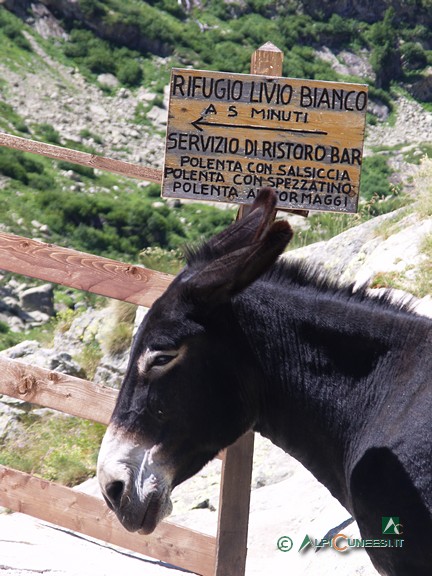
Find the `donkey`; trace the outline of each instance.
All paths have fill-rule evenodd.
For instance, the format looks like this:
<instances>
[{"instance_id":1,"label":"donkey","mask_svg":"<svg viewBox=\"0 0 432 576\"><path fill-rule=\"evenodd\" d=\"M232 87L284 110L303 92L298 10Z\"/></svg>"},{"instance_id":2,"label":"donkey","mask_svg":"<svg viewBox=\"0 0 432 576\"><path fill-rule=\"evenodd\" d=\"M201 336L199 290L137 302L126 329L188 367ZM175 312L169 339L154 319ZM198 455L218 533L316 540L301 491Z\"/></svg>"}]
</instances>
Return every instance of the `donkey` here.
<instances>
[{"instance_id":1,"label":"donkey","mask_svg":"<svg viewBox=\"0 0 432 576\"><path fill-rule=\"evenodd\" d=\"M261 189L251 213L188 255L187 265L147 313L134 339L127 372L99 454L98 477L105 500L127 530L149 534L172 509L170 495L173 488L196 473L221 450L253 428L303 463L355 517L364 539L378 542L381 547L366 548L380 574L403 576L424 576L432 574L432 475L431 471L432 359L432 320L415 314L406 305L397 306L387 298L371 298L364 290L355 292L350 288L339 288L303 267L276 261L293 235L287 222L273 220L277 195L270 189ZM382 532L382 518L397 516L403 527L403 547L396 547Z\"/></svg>"}]
</instances>

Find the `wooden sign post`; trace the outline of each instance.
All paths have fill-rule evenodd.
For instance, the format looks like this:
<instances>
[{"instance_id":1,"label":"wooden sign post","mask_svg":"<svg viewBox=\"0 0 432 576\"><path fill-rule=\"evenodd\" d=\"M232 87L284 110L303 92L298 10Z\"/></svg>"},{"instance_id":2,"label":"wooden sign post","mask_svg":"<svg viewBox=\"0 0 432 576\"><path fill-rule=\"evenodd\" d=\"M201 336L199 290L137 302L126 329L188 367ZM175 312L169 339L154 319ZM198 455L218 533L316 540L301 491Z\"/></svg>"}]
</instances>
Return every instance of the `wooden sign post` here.
<instances>
[{"instance_id":1,"label":"wooden sign post","mask_svg":"<svg viewBox=\"0 0 432 576\"><path fill-rule=\"evenodd\" d=\"M220 499L218 523L218 533L216 545L216 557L215 576L243 576L245 572L247 546L251 483L253 464L254 440L254 433L250 431L244 435L233 445L226 450L222 466L222 476L220 488ZM268 76L280 76L282 72L283 53L271 43L267 43L254 52L251 58L251 72L255 74L264 74ZM249 207L241 204L238 214L238 219L246 215L245 210Z\"/></svg>"},{"instance_id":2,"label":"wooden sign post","mask_svg":"<svg viewBox=\"0 0 432 576\"><path fill-rule=\"evenodd\" d=\"M367 85L316 81L277 77L272 74L236 74L184 69L172 69L162 196L169 197L251 204L262 186L270 186L278 192L278 208L314 210L352 213L357 211L367 102Z\"/></svg>"}]
</instances>

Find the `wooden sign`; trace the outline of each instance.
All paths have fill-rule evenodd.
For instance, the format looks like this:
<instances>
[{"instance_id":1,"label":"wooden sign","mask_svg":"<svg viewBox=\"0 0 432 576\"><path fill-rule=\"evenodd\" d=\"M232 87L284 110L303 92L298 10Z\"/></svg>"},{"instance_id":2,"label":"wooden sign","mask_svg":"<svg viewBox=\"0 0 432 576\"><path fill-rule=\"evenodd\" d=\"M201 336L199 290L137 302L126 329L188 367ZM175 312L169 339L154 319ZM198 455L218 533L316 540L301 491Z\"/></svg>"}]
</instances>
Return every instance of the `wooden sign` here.
<instances>
[{"instance_id":1,"label":"wooden sign","mask_svg":"<svg viewBox=\"0 0 432 576\"><path fill-rule=\"evenodd\" d=\"M318 210L353 213L357 211L367 102L367 86L359 84L326 82L247 74L243 75L195 70L172 69L165 161L162 191L163 197L251 204L261 186L271 186L278 192L279 208Z\"/></svg>"}]
</instances>

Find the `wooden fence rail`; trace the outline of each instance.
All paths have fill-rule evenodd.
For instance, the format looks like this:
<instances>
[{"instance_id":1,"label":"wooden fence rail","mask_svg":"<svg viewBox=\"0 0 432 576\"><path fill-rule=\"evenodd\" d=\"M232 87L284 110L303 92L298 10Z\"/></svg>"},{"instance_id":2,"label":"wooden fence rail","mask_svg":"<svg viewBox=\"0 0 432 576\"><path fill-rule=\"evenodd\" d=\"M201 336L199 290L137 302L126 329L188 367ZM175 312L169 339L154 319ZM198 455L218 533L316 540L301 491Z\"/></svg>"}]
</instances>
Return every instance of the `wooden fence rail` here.
<instances>
[{"instance_id":1,"label":"wooden fence rail","mask_svg":"<svg viewBox=\"0 0 432 576\"><path fill-rule=\"evenodd\" d=\"M79 151L63 147L36 141L0 132L0 145L22 151L45 156L55 160L62 160L92 168L109 171L124 176L160 183L162 179L162 172L159 170L119 160Z\"/></svg>"},{"instance_id":2,"label":"wooden fence rail","mask_svg":"<svg viewBox=\"0 0 432 576\"><path fill-rule=\"evenodd\" d=\"M108 387L98 385L86 380L54 371L47 370L4 357L0 357L0 392L20 400L54 409L76 417L94 421L108 425L117 396L118 391Z\"/></svg>"},{"instance_id":3,"label":"wooden fence rail","mask_svg":"<svg viewBox=\"0 0 432 576\"><path fill-rule=\"evenodd\" d=\"M127 264L114 260L18 236L11 234L0 232L0 268L16 273L32 277L109 297L148 307L152 305L154 301L168 286L173 279L171 275L158 272L139 266Z\"/></svg>"},{"instance_id":4,"label":"wooden fence rail","mask_svg":"<svg viewBox=\"0 0 432 576\"><path fill-rule=\"evenodd\" d=\"M162 522L152 535L144 537L138 534L132 534L125 531L103 500L51 482L14 470L0 466L0 504L16 511L21 512L80 533L156 558L177 566L181 566L204 576L213 576L216 550L215 538L196 532L166 521Z\"/></svg>"}]
</instances>

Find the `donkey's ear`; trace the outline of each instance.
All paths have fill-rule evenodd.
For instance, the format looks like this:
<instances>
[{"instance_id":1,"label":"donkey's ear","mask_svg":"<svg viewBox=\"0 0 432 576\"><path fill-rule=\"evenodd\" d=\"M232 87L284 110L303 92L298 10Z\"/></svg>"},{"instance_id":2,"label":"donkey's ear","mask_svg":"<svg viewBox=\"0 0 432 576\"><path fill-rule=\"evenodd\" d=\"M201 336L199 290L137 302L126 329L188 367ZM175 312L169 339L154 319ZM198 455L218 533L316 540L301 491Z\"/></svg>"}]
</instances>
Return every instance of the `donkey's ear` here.
<instances>
[{"instance_id":1,"label":"donkey's ear","mask_svg":"<svg viewBox=\"0 0 432 576\"><path fill-rule=\"evenodd\" d=\"M243 220L236 222L221 234L217 236L214 251L207 254L207 260L202 260L185 282L190 295L194 300L210 306L224 302L259 278L276 260L283 251L293 235L289 225L286 221L273 222L273 215L275 204L275 192L265 188L260 194L254 206L254 210ZM209 247L213 247L210 240Z\"/></svg>"},{"instance_id":2,"label":"donkey's ear","mask_svg":"<svg viewBox=\"0 0 432 576\"><path fill-rule=\"evenodd\" d=\"M259 192L255 200L247 217L234 223L220 233L214 236L197 250L191 250L186 254L189 265L202 264L218 258L228 253L249 245L263 236L273 222L277 198L275 192L270 188L263 188Z\"/></svg>"}]
</instances>

